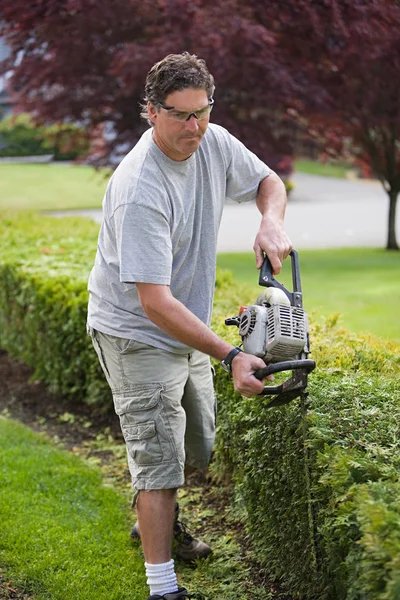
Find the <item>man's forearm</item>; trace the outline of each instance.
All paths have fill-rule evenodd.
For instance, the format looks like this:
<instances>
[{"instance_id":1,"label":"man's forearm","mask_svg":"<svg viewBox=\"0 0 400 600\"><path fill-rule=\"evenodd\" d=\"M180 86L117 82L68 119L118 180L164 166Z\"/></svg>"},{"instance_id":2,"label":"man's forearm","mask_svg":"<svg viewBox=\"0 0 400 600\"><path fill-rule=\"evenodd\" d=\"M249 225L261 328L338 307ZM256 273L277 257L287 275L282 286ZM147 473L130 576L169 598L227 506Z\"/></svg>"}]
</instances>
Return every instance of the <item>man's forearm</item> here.
<instances>
[{"instance_id":1,"label":"man's forearm","mask_svg":"<svg viewBox=\"0 0 400 600\"><path fill-rule=\"evenodd\" d=\"M270 218L282 221L284 220L287 198L285 186L283 182L276 173L272 172L270 175L262 180L259 187L256 202L258 208L264 218Z\"/></svg>"},{"instance_id":2,"label":"man's forearm","mask_svg":"<svg viewBox=\"0 0 400 600\"><path fill-rule=\"evenodd\" d=\"M137 284L140 298L144 310L148 318L159 327L168 333L175 339L188 346L211 356L218 360L222 360L229 353L233 346L227 342L224 341L178 300L171 294L167 286L151 286L153 287L150 297L148 291L144 293L142 284Z\"/></svg>"},{"instance_id":3,"label":"man's forearm","mask_svg":"<svg viewBox=\"0 0 400 600\"><path fill-rule=\"evenodd\" d=\"M264 259L264 253L266 253L270 261L275 275L280 272L283 261L290 252L292 248L291 242L285 232L284 227L284 219L287 199L285 187L282 181L275 173L272 173L260 183L256 200L257 206L262 215L260 227L253 247L256 258L256 266L260 269Z\"/></svg>"}]
</instances>

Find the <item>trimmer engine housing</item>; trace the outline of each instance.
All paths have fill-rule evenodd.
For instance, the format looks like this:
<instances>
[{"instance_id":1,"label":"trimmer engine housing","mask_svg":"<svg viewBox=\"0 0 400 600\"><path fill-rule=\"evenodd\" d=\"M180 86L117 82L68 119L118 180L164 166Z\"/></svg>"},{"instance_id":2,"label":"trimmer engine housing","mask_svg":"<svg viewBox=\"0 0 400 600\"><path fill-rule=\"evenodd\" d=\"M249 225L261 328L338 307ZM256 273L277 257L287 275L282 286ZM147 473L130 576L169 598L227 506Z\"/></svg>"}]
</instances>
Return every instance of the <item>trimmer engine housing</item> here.
<instances>
[{"instance_id":1,"label":"trimmer engine housing","mask_svg":"<svg viewBox=\"0 0 400 600\"><path fill-rule=\"evenodd\" d=\"M265 304L261 305L253 305L244 309L239 316L239 333L242 339L244 351L262 358L268 363L295 359L302 351L307 352L307 343L308 321L304 309L295 307L276 304L270 305Z\"/></svg>"}]
</instances>

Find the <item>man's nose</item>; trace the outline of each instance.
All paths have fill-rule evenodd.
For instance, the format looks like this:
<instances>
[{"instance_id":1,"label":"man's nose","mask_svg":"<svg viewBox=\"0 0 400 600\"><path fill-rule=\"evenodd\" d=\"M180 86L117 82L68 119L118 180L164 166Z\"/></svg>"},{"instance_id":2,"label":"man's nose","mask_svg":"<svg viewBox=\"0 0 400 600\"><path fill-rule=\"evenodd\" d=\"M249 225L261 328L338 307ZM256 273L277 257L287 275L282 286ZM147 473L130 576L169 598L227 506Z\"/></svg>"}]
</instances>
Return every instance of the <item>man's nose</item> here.
<instances>
[{"instance_id":1,"label":"man's nose","mask_svg":"<svg viewBox=\"0 0 400 600\"><path fill-rule=\"evenodd\" d=\"M193 132L197 132L198 128L198 123L197 119L193 113L185 123L186 129Z\"/></svg>"}]
</instances>

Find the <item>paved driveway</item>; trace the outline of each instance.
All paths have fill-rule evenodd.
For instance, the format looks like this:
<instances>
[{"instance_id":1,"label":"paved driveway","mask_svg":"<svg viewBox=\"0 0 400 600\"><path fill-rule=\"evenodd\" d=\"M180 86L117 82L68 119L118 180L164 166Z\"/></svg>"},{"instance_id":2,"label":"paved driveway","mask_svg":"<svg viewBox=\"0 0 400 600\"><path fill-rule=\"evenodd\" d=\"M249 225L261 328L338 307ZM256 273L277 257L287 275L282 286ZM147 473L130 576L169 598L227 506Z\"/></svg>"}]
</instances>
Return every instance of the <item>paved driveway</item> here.
<instances>
[{"instance_id":1,"label":"paved driveway","mask_svg":"<svg viewBox=\"0 0 400 600\"><path fill-rule=\"evenodd\" d=\"M388 209L388 198L379 182L372 181L350 181L297 173L293 179L295 186L288 203L286 214L286 229L296 249L362 246L367 247L386 247ZM218 241L218 252L251 251L260 220L258 211L253 202L240 205L229 201L225 208ZM70 211L71 213L94 218L97 222L101 222L101 210L96 210ZM400 242L400 206L397 217L397 231Z\"/></svg>"},{"instance_id":2,"label":"paved driveway","mask_svg":"<svg viewBox=\"0 0 400 600\"><path fill-rule=\"evenodd\" d=\"M295 188L292 192L287 208L285 222L288 234L295 248L299 249L312 248L346 247L362 246L367 247L382 247L386 245L388 211L388 198L379 182L342 180L297 173L294 177ZM252 248L253 240L259 224L259 217L253 205L236 205L229 203L225 209L219 237L219 251L244 251ZM397 227L400 236L400 214L398 214Z\"/></svg>"}]
</instances>

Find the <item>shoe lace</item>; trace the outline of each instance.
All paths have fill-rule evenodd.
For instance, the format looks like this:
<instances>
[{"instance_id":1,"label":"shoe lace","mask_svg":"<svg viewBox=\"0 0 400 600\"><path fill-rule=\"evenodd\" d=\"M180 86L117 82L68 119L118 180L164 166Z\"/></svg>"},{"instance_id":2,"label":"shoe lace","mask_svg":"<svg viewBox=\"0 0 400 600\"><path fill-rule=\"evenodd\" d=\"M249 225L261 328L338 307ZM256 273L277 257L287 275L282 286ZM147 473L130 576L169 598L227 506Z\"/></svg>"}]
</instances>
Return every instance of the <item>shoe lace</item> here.
<instances>
[{"instance_id":1,"label":"shoe lace","mask_svg":"<svg viewBox=\"0 0 400 600\"><path fill-rule=\"evenodd\" d=\"M193 537L188 531L186 525L182 522L178 520L176 520L174 526L174 531L175 537L179 539L180 542L185 544L188 545L192 542L194 538Z\"/></svg>"}]
</instances>

